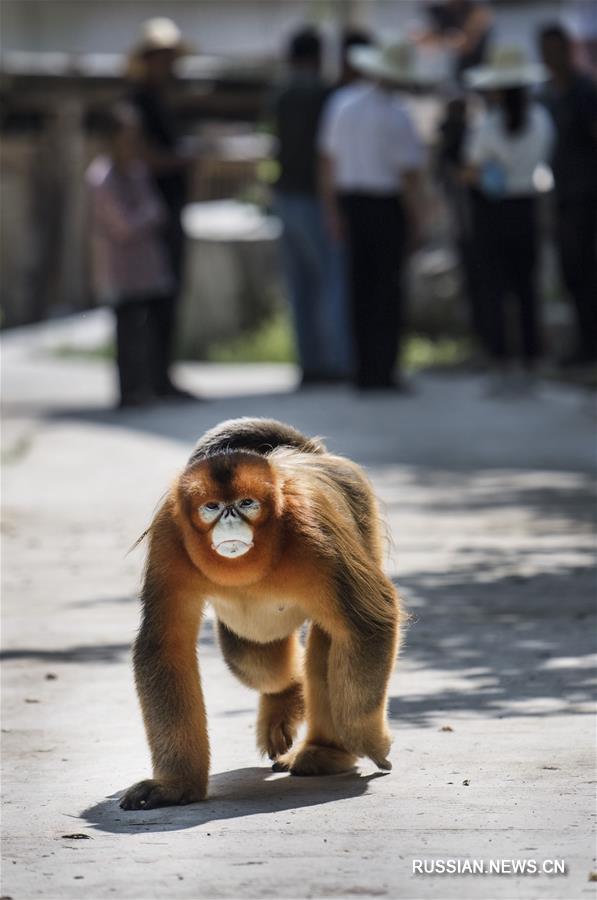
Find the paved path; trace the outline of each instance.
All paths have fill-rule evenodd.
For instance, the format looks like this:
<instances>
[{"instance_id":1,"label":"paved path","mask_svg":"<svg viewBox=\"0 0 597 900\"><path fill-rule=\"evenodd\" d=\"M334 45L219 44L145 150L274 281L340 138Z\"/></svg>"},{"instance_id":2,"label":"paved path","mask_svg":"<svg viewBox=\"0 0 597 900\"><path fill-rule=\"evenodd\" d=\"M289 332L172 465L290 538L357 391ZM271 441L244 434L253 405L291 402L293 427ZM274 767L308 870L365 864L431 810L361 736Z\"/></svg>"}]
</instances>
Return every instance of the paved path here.
<instances>
[{"instance_id":1,"label":"paved path","mask_svg":"<svg viewBox=\"0 0 597 900\"><path fill-rule=\"evenodd\" d=\"M110 413L112 375L104 363L57 360L44 350L54 332L42 329L4 340L3 641L4 859L1 894L14 898L191 898L232 897L572 898L593 896L591 818L594 812L593 725L590 714L594 613L593 418L587 395L563 388L545 388L537 398L508 403L484 400L480 378L419 376L416 395L404 399L357 397L347 390L292 393L294 372L286 367L184 367L180 376L210 396L210 402L127 414ZM327 438L330 447L365 463L385 504L395 547L388 564L405 594L413 617L391 687L390 714L395 737L392 774L381 775L365 764L360 776L302 780L272 773L254 751L255 696L226 673L208 620L201 637L200 657L210 719L213 762L209 801L191 807L125 814L117 808L117 793L148 772L148 755L132 682L129 648L139 619L135 595L142 563L141 551L125 554L199 433L222 418L243 414L274 415ZM415 875L412 859L565 859L567 875Z\"/></svg>"}]
</instances>

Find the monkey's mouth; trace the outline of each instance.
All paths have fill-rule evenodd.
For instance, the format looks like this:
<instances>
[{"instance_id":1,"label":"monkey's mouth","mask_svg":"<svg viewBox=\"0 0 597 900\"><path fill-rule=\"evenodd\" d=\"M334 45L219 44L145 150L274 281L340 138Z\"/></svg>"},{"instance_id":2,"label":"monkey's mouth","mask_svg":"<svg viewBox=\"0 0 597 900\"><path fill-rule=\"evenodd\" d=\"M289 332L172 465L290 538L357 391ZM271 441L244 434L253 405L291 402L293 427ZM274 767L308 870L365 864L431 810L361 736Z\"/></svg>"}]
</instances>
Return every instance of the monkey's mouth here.
<instances>
[{"instance_id":1,"label":"monkey's mouth","mask_svg":"<svg viewBox=\"0 0 597 900\"><path fill-rule=\"evenodd\" d=\"M253 542L247 542L236 539L234 540L226 540L222 541L217 544L211 544L216 553L224 557L230 558L239 557L247 553L253 545Z\"/></svg>"}]
</instances>

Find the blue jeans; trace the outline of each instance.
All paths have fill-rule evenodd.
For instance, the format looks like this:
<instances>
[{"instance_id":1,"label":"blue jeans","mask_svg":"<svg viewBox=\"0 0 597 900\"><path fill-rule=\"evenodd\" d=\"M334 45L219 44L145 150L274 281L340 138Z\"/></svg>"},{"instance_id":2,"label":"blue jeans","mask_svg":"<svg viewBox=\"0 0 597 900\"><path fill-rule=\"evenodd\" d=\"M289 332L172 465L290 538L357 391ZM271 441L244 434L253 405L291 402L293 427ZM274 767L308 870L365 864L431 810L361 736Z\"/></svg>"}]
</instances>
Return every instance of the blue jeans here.
<instances>
[{"instance_id":1,"label":"blue jeans","mask_svg":"<svg viewBox=\"0 0 597 900\"><path fill-rule=\"evenodd\" d=\"M330 250L319 203L315 195L278 191L275 195L275 209L283 225L281 243L284 272L294 323L297 347L300 364L306 377L345 376L348 372L346 352L339 349L345 341L345 327L338 319L330 286L331 263Z\"/></svg>"}]
</instances>

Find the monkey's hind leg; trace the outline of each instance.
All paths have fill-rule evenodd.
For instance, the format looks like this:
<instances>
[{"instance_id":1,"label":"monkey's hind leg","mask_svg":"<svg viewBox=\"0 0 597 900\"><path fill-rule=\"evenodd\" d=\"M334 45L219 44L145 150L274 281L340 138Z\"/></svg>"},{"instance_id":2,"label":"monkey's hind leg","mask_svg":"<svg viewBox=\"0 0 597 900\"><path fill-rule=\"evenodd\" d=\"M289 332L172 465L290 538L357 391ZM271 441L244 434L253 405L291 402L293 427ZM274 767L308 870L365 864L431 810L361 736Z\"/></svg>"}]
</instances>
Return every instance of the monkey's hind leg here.
<instances>
[{"instance_id":1,"label":"monkey's hind leg","mask_svg":"<svg viewBox=\"0 0 597 900\"><path fill-rule=\"evenodd\" d=\"M274 760L291 748L300 724L304 717L304 705L302 675L302 650L296 632L284 639L264 644L259 644L240 637L218 620L219 641L226 662L231 671L246 685L260 692L259 709L257 723L257 746L261 753Z\"/></svg>"},{"instance_id":2,"label":"monkey's hind leg","mask_svg":"<svg viewBox=\"0 0 597 900\"><path fill-rule=\"evenodd\" d=\"M308 636L306 662L306 698L308 730L304 743L297 749L281 756L274 765L276 771L289 771L294 775L308 776L337 774L354 769L357 757L345 749L334 727L330 703L328 679L328 662L330 647L330 638L316 625L312 623Z\"/></svg>"}]
</instances>

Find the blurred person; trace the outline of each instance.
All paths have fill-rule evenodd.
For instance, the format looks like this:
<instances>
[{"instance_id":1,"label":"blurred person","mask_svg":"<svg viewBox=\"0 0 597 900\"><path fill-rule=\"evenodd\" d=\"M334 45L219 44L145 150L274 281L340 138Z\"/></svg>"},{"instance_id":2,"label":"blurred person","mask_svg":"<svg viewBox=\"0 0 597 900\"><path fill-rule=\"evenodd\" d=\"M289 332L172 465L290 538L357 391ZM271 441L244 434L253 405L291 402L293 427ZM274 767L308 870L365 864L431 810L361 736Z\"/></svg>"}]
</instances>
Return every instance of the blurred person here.
<instances>
[{"instance_id":1,"label":"blurred person","mask_svg":"<svg viewBox=\"0 0 597 900\"><path fill-rule=\"evenodd\" d=\"M346 375L344 364L337 351L337 329L343 327L334 321L333 311L329 309L330 295L326 288L327 243L317 185L317 161L316 138L321 115L328 91L320 75L322 46L318 33L313 28L304 28L294 34L289 43L287 54L289 71L286 81L274 94L270 110L278 146L277 155L280 171L274 194L275 207L284 227L281 240L284 271L293 317L303 386L342 380Z\"/></svg>"},{"instance_id":2,"label":"blurred person","mask_svg":"<svg viewBox=\"0 0 597 900\"><path fill-rule=\"evenodd\" d=\"M381 48L365 46L352 47L349 56L352 65L367 81L332 111L322 143L322 151L327 158L325 195L328 221L345 234L348 246L352 320L356 354L356 385L362 389L390 389L403 387L396 375L402 326L402 270L407 248L415 243L420 230L420 175L424 160L424 150L413 121L397 91L398 86L406 88L418 82L410 47L402 42L392 42Z\"/></svg>"},{"instance_id":3,"label":"blurred person","mask_svg":"<svg viewBox=\"0 0 597 900\"><path fill-rule=\"evenodd\" d=\"M453 54L454 77L459 83L465 71L482 63L486 56L490 44L493 21L493 14L488 3L477 0L442 0L444 2L426 3L426 11L430 27L414 37L423 46L441 46Z\"/></svg>"},{"instance_id":4,"label":"blurred person","mask_svg":"<svg viewBox=\"0 0 597 900\"><path fill-rule=\"evenodd\" d=\"M161 328L172 302L174 279L162 230L167 217L167 211L142 160L141 131L137 115L132 108L122 105L109 112L106 123L106 153L92 160L86 175L91 201L91 231L93 274L98 301L110 305L114 310L116 321L116 360L118 368L121 407L140 406L151 402L169 379L168 362L163 352Z\"/></svg>"},{"instance_id":5,"label":"blurred person","mask_svg":"<svg viewBox=\"0 0 597 900\"><path fill-rule=\"evenodd\" d=\"M577 344L571 356L563 360L564 364L594 363L597 359L597 86L594 80L577 68L574 61L572 42L568 34L558 23L541 29L539 39L541 55L552 77L542 97L555 122L556 138L551 164L555 183L556 230L563 281L574 303L577 326Z\"/></svg>"},{"instance_id":6,"label":"blurred person","mask_svg":"<svg viewBox=\"0 0 597 900\"><path fill-rule=\"evenodd\" d=\"M187 179L190 157L181 147L176 116L169 99L169 91L175 83L175 62L189 50L176 24L168 18L154 18L144 22L140 39L129 55L129 77L131 84L128 100L138 113L143 140L144 157L155 187L162 199L166 212L162 227L167 246L174 283L171 303L162 310L161 334L162 352L169 363L172 359L175 322L183 272L184 254L184 238L181 216L188 194ZM192 396L175 386L169 378L159 388L160 395L184 399ZM167 372L167 364L161 370Z\"/></svg>"},{"instance_id":7,"label":"blurred person","mask_svg":"<svg viewBox=\"0 0 597 900\"><path fill-rule=\"evenodd\" d=\"M592 0L567 0L564 16L565 27L569 29L573 47L574 58L577 65L597 80L597 4Z\"/></svg>"},{"instance_id":8,"label":"blurred person","mask_svg":"<svg viewBox=\"0 0 597 900\"><path fill-rule=\"evenodd\" d=\"M523 53L516 48L497 47L489 64L471 69L466 80L473 89L491 94L491 106L472 133L465 151L469 177L478 187L483 199L479 214L480 242L483 266L486 333L490 352L498 368L498 377L494 386L495 392L530 386L530 376L541 353L539 298L536 285L538 242L534 175L538 166L548 161L553 140L553 126L544 108L530 99L529 88L545 78L543 67L526 61ZM506 300L511 293L516 303L520 328L520 356L526 375L510 371L517 354L508 339Z\"/></svg>"},{"instance_id":9,"label":"blurred person","mask_svg":"<svg viewBox=\"0 0 597 900\"><path fill-rule=\"evenodd\" d=\"M328 168L330 164L325 151L330 125L334 120L341 105L367 86L362 74L353 67L350 61L350 49L357 46L371 46L372 40L368 33L360 29L349 29L342 34L340 76L336 89L332 91L324 106L317 141L320 157L319 161L320 173L319 183L324 207L328 212L326 228L329 241L326 284L329 295L328 307L335 322L334 353L337 367L349 377L354 369L354 349L350 316L348 290L348 258L344 239L338 221L331 219L330 214L336 208L333 200L328 193L335 190Z\"/></svg>"},{"instance_id":10,"label":"blurred person","mask_svg":"<svg viewBox=\"0 0 597 900\"><path fill-rule=\"evenodd\" d=\"M479 348L485 349L485 325L480 255L478 249L477 209L479 201L477 187L466 183L461 176L465 162L464 153L469 130L467 99L465 93L457 93L446 101L444 115L439 125L435 154L435 174L443 191L451 218L456 248L463 277L471 330Z\"/></svg>"}]
</instances>

